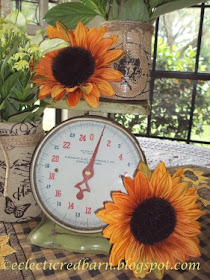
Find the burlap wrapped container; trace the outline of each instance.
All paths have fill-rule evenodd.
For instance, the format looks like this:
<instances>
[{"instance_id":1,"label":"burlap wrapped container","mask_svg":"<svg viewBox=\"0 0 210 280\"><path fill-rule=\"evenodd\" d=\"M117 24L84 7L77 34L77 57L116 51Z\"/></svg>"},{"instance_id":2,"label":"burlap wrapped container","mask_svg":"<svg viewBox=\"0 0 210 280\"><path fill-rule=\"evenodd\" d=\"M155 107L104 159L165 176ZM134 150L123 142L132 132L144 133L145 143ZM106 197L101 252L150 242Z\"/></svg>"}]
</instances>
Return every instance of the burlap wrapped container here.
<instances>
[{"instance_id":1,"label":"burlap wrapped container","mask_svg":"<svg viewBox=\"0 0 210 280\"><path fill-rule=\"evenodd\" d=\"M43 135L42 124L41 121L36 123L27 122L23 123L14 123L0 122L0 222L19 222L28 220L39 215L41 211L34 199L30 185L29 172L30 174L30 165L33 152L36 146L42 137Z\"/></svg>"},{"instance_id":2,"label":"burlap wrapped container","mask_svg":"<svg viewBox=\"0 0 210 280\"><path fill-rule=\"evenodd\" d=\"M122 82L115 82L111 83L115 91L115 96L111 98L122 100L148 100L149 98L150 67L151 61L151 41L154 29L153 25L149 23L145 22L133 21L108 21L101 24L101 26L107 26L107 31L104 37L108 37L114 35L118 35L118 40L114 47L117 49L123 49L126 55L119 61L113 64L114 68L121 71L124 75Z\"/></svg>"}]
</instances>

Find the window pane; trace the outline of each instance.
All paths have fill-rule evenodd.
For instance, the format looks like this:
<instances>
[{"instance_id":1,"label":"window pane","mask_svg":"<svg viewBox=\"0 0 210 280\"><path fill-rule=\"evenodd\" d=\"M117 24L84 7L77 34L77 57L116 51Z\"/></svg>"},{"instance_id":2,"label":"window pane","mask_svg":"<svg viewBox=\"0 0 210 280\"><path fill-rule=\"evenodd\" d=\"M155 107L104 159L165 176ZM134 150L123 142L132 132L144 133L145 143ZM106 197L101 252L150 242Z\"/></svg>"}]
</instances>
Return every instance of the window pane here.
<instances>
[{"instance_id":1,"label":"window pane","mask_svg":"<svg viewBox=\"0 0 210 280\"><path fill-rule=\"evenodd\" d=\"M154 96L152 109L151 120L151 135L162 136L175 138L182 139L180 138L186 139L188 133L190 113L191 103L191 99L193 84L192 80L173 79L169 79L164 78L160 79L156 79L155 81Z\"/></svg>"},{"instance_id":2,"label":"window pane","mask_svg":"<svg viewBox=\"0 0 210 280\"><path fill-rule=\"evenodd\" d=\"M196 98L194 114L193 121L193 127L191 136L191 140L209 141L210 139L210 114L209 116L210 108L210 81L199 81L197 88L197 94Z\"/></svg>"},{"instance_id":3,"label":"window pane","mask_svg":"<svg viewBox=\"0 0 210 280\"><path fill-rule=\"evenodd\" d=\"M210 72L210 53L209 49L210 43L210 8L205 8L204 18L203 31L201 43L201 50L199 64L199 72Z\"/></svg>"},{"instance_id":4,"label":"window pane","mask_svg":"<svg viewBox=\"0 0 210 280\"><path fill-rule=\"evenodd\" d=\"M47 110L46 108L44 112L43 123L43 129L46 131L48 131L52 129L55 125L55 109L51 108L47 108Z\"/></svg>"},{"instance_id":5,"label":"window pane","mask_svg":"<svg viewBox=\"0 0 210 280\"><path fill-rule=\"evenodd\" d=\"M184 9L173 12L160 17L159 31L158 38L157 58L157 62L156 69L159 70L182 71L194 71L195 65L195 61L197 45L197 38L200 16L200 8L191 8L187 9Z\"/></svg>"},{"instance_id":6,"label":"window pane","mask_svg":"<svg viewBox=\"0 0 210 280\"><path fill-rule=\"evenodd\" d=\"M28 1L26 0L24 1L12 1L12 8L13 10L18 9L23 13L30 22L28 23L33 24L39 25L39 0Z\"/></svg>"},{"instance_id":7,"label":"window pane","mask_svg":"<svg viewBox=\"0 0 210 280\"><path fill-rule=\"evenodd\" d=\"M147 116L138 115L128 114L115 114L114 116L114 120L118 122L128 129L131 133L138 134L146 134L147 130Z\"/></svg>"}]
</instances>

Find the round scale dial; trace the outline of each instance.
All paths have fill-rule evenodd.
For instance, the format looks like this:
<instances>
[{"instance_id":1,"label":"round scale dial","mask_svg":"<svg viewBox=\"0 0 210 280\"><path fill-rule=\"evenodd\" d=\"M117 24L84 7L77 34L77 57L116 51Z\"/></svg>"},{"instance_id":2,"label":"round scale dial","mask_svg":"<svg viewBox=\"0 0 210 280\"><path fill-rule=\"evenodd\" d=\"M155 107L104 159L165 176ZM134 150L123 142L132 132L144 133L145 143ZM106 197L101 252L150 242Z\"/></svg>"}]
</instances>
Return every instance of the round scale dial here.
<instances>
[{"instance_id":1,"label":"round scale dial","mask_svg":"<svg viewBox=\"0 0 210 280\"><path fill-rule=\"evenodd\" d=\"M136 139L121 126L110 120L105 118L87 116L89 117L77 117L64 122L49 132L39 145L35 152L31 167L31 183L33 192L36 200L43 212L52 220L59 225L72 231L83 233L89 233L98 232L102 230L105 224L95 215L96 211L103 207L105 201L111 201L111 192L118 191L126 192L122 180L122 176L128 176L132 178L140 160L144 160L144 156Z\"/></svg>"}]
</instances>

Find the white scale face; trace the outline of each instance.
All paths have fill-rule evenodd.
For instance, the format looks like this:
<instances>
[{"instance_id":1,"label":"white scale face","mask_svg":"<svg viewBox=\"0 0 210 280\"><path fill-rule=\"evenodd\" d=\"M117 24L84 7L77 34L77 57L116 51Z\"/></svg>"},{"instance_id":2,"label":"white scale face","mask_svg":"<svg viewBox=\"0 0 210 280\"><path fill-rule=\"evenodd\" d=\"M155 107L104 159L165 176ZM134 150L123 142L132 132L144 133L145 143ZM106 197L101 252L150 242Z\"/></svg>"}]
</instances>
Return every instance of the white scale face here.
<instances>
[{"instance_id":1,"label":"white scale face","mask_svg":"<svg viewBox=\"0 0 210 280\"><path fill-rule=\"evenodd\" d=\"M132 178L140 160L144 160L144 156L140 148L136 139L123 128L117 124L107 119L93 116L95 117L82 117L71 119L58 126L48 133L39 145L34 155L31 168L31 179L32 189L36 200L42 210L49 218L62 227L78 232L85 233L91 233L101 231L105 224L95 215L96 211L104 207L104 202L111 201L111 192L118 191L126 192L122 180L122 176L128 176Z\"/></svg>"}]
</instances>

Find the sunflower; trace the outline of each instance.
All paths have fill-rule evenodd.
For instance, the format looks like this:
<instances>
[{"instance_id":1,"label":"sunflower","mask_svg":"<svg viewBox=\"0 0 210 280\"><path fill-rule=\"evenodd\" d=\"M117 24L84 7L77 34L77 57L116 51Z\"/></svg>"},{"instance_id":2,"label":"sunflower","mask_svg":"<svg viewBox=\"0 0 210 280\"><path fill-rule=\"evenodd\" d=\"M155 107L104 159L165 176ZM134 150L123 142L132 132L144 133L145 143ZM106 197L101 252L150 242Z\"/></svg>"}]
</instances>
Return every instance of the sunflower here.
<instances>
[{"instance_id":1,"label":"sunflower","mask_svg":"<svg viewBox=\"0 0 210 280\"><path fill-rule=\"evenodd\" d=\"M82 97L91 107L97 107L98 105L100 95L109 96L113 96L115 93L113 88L109 82L120 82L123 76L121 72L108 66L125 55L124 54L123 50L114 49L110 49L115 43L118 37L114 36L106 38L103 37L106 31L106 27L102 27L98 29L95 27L89 29L84 26L82 22L77 24L75 31L69 30L61 23L57 22L56 27L48 27L47 31L49 39L59 38L64 40L69 43L69 46L61 49L46 53L35 69L35 74L32 80L37 86L42 86L38 94L39 99L42 99L49 95L57 101L63 98L67 92L66 102L72 108L77 105L81 98Z\"/></svg>"},{"instance_id":2,"label":"sunflower","mask_svg":"<svg viewBox=\"0 0 210 280\"><path fill-rule=\"evenodd\" d=\"M195 188L188 188L188 183L181 181L181 177L184 172L180 169L171 177L162 161L157 167L150 177L148 172L146 176L141 170L138 170L134 178L124 177L123 182L128 194L115 192L112 195L113 202L109 202L105 203L105 209L100 210L96 215L104 222L109 224L103 231L104 237L109 238L112 245L109 261L114 267L124 258L126 265L131 266L135 276L145 277L145 275L151 271L151 265L155 263L163 263L168 268L173 268L177 261L183 262L187 261L190 257L196 257L200 256L199 241L196 235L200 234L200 225L197 219L205 213L197 208L201 205L196 202ZM142 271L137 271L134 266L141 263L147 264ZM164 269L162 269L161 274L163 273Z\"/></svg>"}]
</instances>

